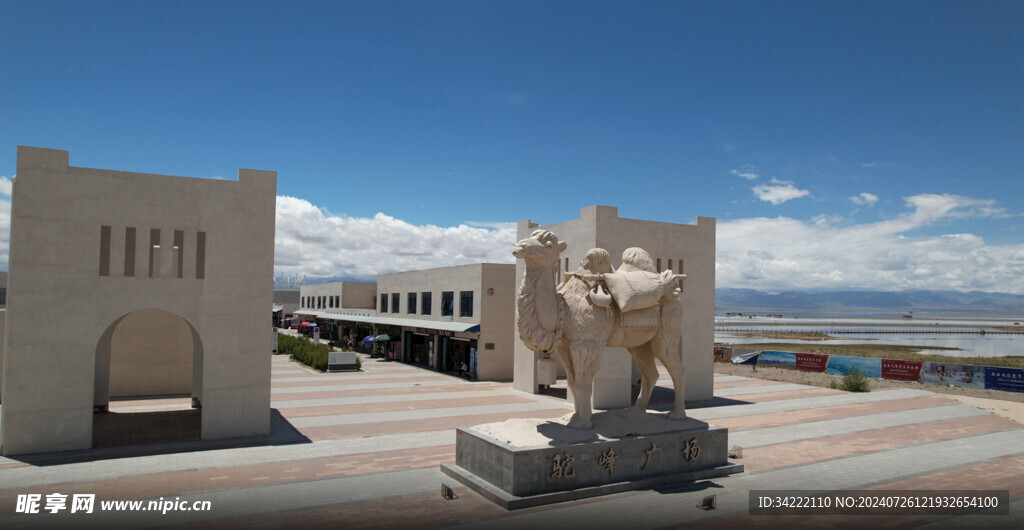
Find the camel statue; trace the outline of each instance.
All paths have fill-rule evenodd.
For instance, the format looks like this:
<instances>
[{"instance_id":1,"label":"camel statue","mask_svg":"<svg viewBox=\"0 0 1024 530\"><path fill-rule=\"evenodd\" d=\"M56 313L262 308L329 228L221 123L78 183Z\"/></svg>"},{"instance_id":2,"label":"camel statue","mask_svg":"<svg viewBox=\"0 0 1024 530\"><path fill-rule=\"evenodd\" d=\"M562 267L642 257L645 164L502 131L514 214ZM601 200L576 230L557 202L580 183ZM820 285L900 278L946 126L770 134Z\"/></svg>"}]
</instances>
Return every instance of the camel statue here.
<instances>
[{"instance_id":1,"label":"camel statue","mask_svg":"<svg viewBox=\"0 0 1024 530\"><path fill-rule=\"evenodd\" d=\"M516 319L522 341L534 351L544 351L560 361L567 375L568 386L574 398L575 411L567 426L586 430L592 427L592 403L593 382L605 347L626 347L642 373L642 388L632 411L645 412L659 375L654 358L659 359L671 375L675 390L674 407L667 417L674 419L685 419L685 373L681 353L682 306L676 284L683 276L671 272L655 273L653 262L645 251L636 247L625 250L619 270L612 270L608 251L596 248L587 252L576 272L568 273L562 283L556 287L556 274L560 256L567 246L549 231L537 230L514 246L513 255L525 261L526 269L517 297ZM625 284L637 285L636 277L653 286L627 300L630 291L608 289Z\"/></svg>"}]
</instances>

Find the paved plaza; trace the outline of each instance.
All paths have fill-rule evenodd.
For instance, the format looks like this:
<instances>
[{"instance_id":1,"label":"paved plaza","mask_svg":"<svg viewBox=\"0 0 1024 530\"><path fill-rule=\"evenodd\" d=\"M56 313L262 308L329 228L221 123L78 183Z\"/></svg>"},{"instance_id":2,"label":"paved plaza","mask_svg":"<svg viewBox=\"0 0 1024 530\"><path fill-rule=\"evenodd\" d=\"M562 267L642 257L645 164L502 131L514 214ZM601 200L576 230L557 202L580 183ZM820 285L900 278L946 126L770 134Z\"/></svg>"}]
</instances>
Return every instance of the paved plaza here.
<instances>
[{"instance_id":1,"label":"paved plaza","mask_svg":"<svg viewBox=\"0 0 1024 530\"><path fill-rule=\"evenodd\" d=\"M665 528L697 523L712 528L830 527L1019 528L1024 518L1024 425L920 389L887 390L861 394L733 376L715 375L715 406L690 410L691 417L729 428L730 444L743 447L744 473L678 487L639 491L507 512L440 473L439 465L455 461L455 428L525 417L558 418L572 411L563 399L519 393L506 383L472 382L404 364L364 358L362 373L318 374L277 355L272 361L272 435L226 443L196 440L195 419L186 399L112 402L110 417L97 420L95 450L0 459L0 528L106 527L303 528L329 525L344 528L478 527L483 528ZM913 515L857 516L813 515L748 515L749 490L827 490L1010 490L1010 515ZM209 511L101 511L100 501L162 499L180 506L209 500ZM95 494L94 513L46 512L47 494L68 495ZM158 445L117 446L117 440L139 435L139 425L181 425L177 435L161 440L134 438ZM667 410L671 405L671 382L664 372L652 408ZM15 513L20 495L40 494L40 513ZM715 495L716 509L703 511L696 506L706 496ZM442 499L441 483L454 487L455 500Z\"/></svg>"}]
</instances>

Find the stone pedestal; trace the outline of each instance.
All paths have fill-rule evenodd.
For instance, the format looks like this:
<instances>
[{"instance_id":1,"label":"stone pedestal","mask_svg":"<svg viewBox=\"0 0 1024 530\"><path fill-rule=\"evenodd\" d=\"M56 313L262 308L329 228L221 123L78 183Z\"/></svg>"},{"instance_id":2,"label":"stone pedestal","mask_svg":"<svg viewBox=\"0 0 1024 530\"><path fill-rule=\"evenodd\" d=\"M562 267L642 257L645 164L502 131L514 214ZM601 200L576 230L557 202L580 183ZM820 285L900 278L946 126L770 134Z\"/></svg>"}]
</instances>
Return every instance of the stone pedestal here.
<instances>
[{"instance_id":1,"label":"stone pedestal","mask_svg":"<svg viewBox=\"0 0 1024 530\"><path fill-rule=\"evenodd\" d=\"M640 414L617 410L594 414L594 429L583 431L565 427L568 417L561 420L520 419L456 430L456 463L441 465L443 472L507 509L516 509L632 490L718 477L743 471L743 466L728 462L728 430L693 419L669 420L662 414Z\"/></svg>"}]
</instances>

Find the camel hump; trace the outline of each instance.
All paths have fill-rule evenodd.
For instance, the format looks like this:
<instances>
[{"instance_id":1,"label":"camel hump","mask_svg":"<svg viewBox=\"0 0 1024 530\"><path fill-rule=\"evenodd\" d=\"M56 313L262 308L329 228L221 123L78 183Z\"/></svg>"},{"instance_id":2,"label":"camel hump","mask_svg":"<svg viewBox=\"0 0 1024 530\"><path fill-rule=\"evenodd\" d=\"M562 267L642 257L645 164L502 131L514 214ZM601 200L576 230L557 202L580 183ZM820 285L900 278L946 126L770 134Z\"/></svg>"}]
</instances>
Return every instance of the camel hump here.
<instances>
[{"instance_id":1,"label":"camel hump","mask_svg":"<svg viewBox=\"0 0 1024 530\"><path fill-rule=\"evenodd\" d=\"M606 286L622 313L656 306L670 284L663 276L656 273L643 270L636 270L624 271L621 270L603 275Z\"/></svg>"}]
</instances>

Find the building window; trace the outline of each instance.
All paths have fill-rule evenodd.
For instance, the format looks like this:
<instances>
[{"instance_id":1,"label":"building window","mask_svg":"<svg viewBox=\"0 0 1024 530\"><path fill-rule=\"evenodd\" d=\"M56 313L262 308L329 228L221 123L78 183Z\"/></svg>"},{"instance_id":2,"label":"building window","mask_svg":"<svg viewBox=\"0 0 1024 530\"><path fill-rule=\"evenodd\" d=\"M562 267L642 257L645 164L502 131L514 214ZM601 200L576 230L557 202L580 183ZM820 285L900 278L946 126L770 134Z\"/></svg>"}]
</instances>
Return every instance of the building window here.
<instances>
[{"instance_id":1,"label":"building window","mask_svg":"<svg viewBox=\"0 0 1024 530\"><path fill-rule=\"evenodd\" d=\"M380 294L380 313L384 313L388 312L388 298L387 294Z\"/></svg>"},{"instance_id":2,"label":"building window","mask_svg":"<svg viewBox=\"0 0 1024 530\"><path fill-rule=\"evenodd\" d=\"M392 304L391 313L398 313L400 304L400 293L393 293L391 302Z\"/></svg>"},{"instance_id":3,"label":"building window","mask_svg":"<svg viewBox=\"0 0 1024 530\"><path fill-rule=\"evenodd\" d=\"M460 317L473 317L473 291L460 291Z\"/></svg>"},{"instance_id":4,"label":"building window","mask_svg":"<svg viewBox=\"0 0 1024 530\"><path fill-rule=\"evenodd\" d=\"M100 276L110 276L110 258L111 236L111 226L101 226L100 256L99 273Z\"/></svg>"},{"instance_id":5,"label":"building window","mask_svg":"<svg viewBox=\"0 0 1024 530\"><path fill-rule=\"evenodd\" d=\"M445 291L447 292L442 292L441 311L442 316L453 316L453 299L454 293L450 291Z\"/></svg>"},{"instance_id":6,"label":"building window","mask_svg":"<svg viewBox=\"0 0 1024 530\"><path fill-rule=\"evenodd\" d=\"M125 233L124 256L124 277L131 277L135 275L136 227L125 227Z\"/></svg>"},{"instance_id":7,"label":"building window","mask_svg":"<svg viewBox=\"0 0 1024 530\"><path fill-rule=\"evenodd\" d=\"M205 260L206 240L206 236L205 232L197 232L196 251L196 279L205 279Z\"/></svg>"},{"instance_id":8,"label":"building window","mask_svg":"<svg viewBox=\"0 0 1024 530\"><path fill-rule=\"evenodd\" d=\"M416 301L417 295L413 292L408 293L407 309L407 313L412 314L416 314L416 305L417 299Z\"/></svg>"},{"instance_id":9,"label":"building window","mask_svg":"<svg viewBox=\"0 0 1024 530\"><path fill-rule=\"evenodd\" d=\"M340 302L340 297L339 295L335 295L334 297L335 301L335 306L336 308L340 308L341 307Z\"/></svg>"},{"instance_id":10,"label":"building window","mask_svg":"<svg viewBox=\"0 0 1024 530\"><path fill-rule=\"evenodd\" d=\"M148 276L151 278L159 277L160 261L160 248L161 250L160 238L161 234L159 229L150 229L150 236L149 263Z\"/></svg>"},{"instance_id":11,"label":"building window","mask_svg":"<svg viewBox=\"0 0 1024 530\"><path fill-rule=\"evenodd\" d=\"M184 231L180 230L175 230L173 234L173 241L174 263L175 270L174 275L177 278L183 278L183 273Z\"/></svg>"},{"instance_id":12,"label":"building window","mask_svg":"<svg viewBox=\"0 0 1024 530\"><path fill-rule=\"evenodd\" d=\"M421 315L432 315L432 292L421 292Z\"/></svg>"}]
</instances>

